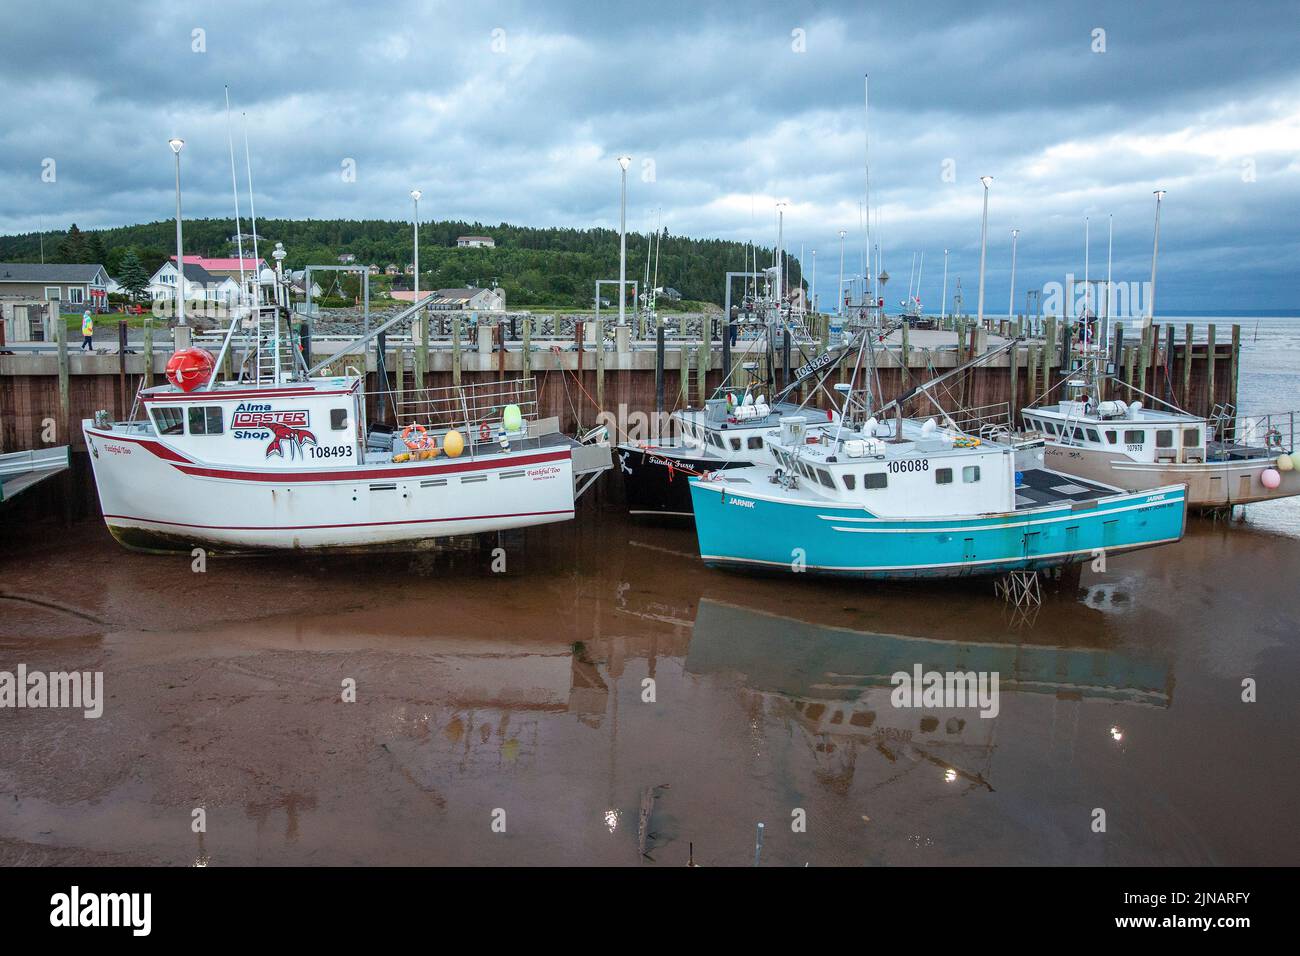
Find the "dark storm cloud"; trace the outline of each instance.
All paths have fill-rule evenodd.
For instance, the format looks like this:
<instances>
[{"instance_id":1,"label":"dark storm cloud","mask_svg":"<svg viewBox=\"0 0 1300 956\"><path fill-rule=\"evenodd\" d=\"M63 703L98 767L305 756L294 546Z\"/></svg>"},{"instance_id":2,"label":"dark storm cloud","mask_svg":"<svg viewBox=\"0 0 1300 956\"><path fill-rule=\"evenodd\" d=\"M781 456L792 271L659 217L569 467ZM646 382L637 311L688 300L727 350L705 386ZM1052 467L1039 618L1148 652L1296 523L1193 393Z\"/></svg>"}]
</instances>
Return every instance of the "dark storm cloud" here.
<instances>
[{"instance_id":1,"label":"dark storm cloud","mask_svg":"<svg viewBox=\"0 0 1300 956\"><path fill-rule=\"evenodd\" d=\"M774 241L776 200L789 200L786 234L792 252L819 250L819 291L833 299L840 229L846 230L846 273L859 272L863 183L862 74L872 74L871 202L887 267L904 286L914 252L925 251L924 300L937 307L945 247L972 304L979 255L980 174L992 174L988 301L1006 310L1010 228L1020 227L1018 287L1083 272L1083 216L1093 217L1092 275L1104 268L1107 214L1115 216L1115 277L1138 280L1150 271L1151 189L1170 189L1162 218L1161 303L1184 307L1295 305L1300 247L1293 218L1300 196L1300 81L1292 5L1112 3L1032 5L805 3L730 5L659 3L138 4L112 8L23 1L7 13L20 28L0 34L0 231L117 224L168 217L172 209L172 159L164 140L182 135L186 215L228 215L230 178L222 86L231 85L242 184L242 112L246 111L261 215L400 218L408 214L410 187L423 187L422 211L431 216L539 224L617 224L617 154L630 152L629 224L643 230L660 214L671 232ZM46 159L56 162L56 182L41 182ZM1096 30L1104 31L1105 53L1094 52ZM356 182L340 175L354 161Z\"/></svg>"}]
</instances>

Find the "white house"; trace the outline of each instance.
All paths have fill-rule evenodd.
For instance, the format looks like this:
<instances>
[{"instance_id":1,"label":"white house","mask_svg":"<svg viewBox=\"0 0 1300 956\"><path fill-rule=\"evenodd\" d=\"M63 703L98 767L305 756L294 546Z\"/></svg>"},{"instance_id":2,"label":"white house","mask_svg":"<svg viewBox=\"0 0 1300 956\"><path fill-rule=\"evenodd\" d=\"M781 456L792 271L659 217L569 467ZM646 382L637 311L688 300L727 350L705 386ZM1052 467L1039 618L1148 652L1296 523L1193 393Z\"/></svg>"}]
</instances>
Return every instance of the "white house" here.
<instances>
[{"instance_id":1,"label":"white house","mask_svg":"<svg viewBox=\"0 0 1300 956\"><path fill-rule=\"evenodd\" d=\"M493 238L485 236L461 236L457 238L457 247L462 248L495 248L495 242Z\"/></svg>"},{"instance_id":2,"label":"white house","mask_svg":"<svg viewBox=\"0 0 1300 956\"><path fill-rule=\"evenodd\" d=\"M184 265L184 280L183 295L186 301L201 301L231 305L239 300L239 284L229 276L215 276L198 264L186 261ZM146 289L148 296L155 301L175 299L178 273L173 259L163 264L151 278Z\"/></svg>"}]
</instances>

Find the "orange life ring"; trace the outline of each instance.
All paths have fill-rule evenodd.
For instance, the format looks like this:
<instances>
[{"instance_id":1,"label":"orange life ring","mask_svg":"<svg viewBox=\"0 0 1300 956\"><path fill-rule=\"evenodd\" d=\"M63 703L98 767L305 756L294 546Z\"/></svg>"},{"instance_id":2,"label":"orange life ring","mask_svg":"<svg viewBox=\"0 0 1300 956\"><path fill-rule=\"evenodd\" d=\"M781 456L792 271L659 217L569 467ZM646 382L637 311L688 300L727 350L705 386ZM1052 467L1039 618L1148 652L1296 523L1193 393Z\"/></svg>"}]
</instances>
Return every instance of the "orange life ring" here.
<instances>
[{"instance_id":1,"label":"orange life ring","mask_svg":"<svg viewBox=\"0 0 1300 956\"><path fill-rule=\"evenodd\" d=\"M479 438L481 442L486 442L490 440L491 436L491 430L488 423L485 422L480 425L479 434Z\"/></svg>"},{"instance_id":2,"label":"orange life ring","mask_svg":"<svg viewBox=\"0 0 1300 956\"><path fill-rule=\"evenodd\" d=\"M403 443L412 451L427 449L431 443L428 437L426 428L419 424L410 424L403 429L401 436ZM409 437L414 432L419 432L419 437L413 440Z\"/></svg>"}]
</instances>

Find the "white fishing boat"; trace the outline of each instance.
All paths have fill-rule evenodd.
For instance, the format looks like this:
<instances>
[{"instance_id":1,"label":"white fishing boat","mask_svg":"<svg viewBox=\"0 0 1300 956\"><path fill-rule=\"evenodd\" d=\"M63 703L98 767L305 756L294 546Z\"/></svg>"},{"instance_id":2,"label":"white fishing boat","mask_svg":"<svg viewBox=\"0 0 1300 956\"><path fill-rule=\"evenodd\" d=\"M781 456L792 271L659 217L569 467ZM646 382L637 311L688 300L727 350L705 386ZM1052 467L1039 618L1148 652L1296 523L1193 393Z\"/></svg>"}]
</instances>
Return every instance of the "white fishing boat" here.
<instances>
[{"instance_id":1,"label":"white fishing boat","mask_svg":"<svg viewBox=\"0 0 1300 956\"><path fill-rule=\"evenodd\" d=\"M168 366L169 384L141 390L129 421L111 422L104 411L82 424L105 520L116 540L131 548L168 551L201 547L230 552L300 549L417 548L439 539L572 519L577 498L611 464L609 444L595 436L585 444L560 433L556 419L539 419L534 382L528 378L443 388L366 394L362 374L328 375L307 367L287 329L287 313L278 305L255 307L245 320L233 319L221 352L223 357L239 325L250 342L240 374L225 382L214 379L221 362L200 348L177 352ZM391 403L394 422L367 422L378 403ZM373 332L372 337L425 305L419 302ZM356 354L351 344L341 354Z\"/></svg>"},{"instance_id":2,"label":"white fishing boat","mask_svg":"<svg viewBox=\"0 0 1300 956\"><path fill-rule=\"evenodd\" d=\"M1300 462L1295 454L1295 413L1249 417L1237 416L1232 406L1220 406L1210 418L1193 415L1143 393L1154 408L1137 401L1101 400L1095 357L1085 357L1081 367L1066 383L1071 397L1055 403L1029 407L1021 412L1026 430L1045 439L1044 463L1058 471L1137 492L1176 483L1187 484L1188 508L1217 509L1300 494ZM1118 382L1116 388L1131 387Z\"/></svg>"}]
</instances>

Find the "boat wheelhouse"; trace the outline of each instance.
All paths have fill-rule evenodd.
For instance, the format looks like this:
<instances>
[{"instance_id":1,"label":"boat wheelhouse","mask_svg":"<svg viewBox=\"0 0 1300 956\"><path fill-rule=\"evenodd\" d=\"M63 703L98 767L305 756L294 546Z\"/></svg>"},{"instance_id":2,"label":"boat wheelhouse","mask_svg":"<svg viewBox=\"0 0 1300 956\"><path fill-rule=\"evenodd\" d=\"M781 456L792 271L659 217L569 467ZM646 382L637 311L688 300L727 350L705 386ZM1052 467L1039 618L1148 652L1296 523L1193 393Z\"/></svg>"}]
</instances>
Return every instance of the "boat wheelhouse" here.
<instances>
[{"instance_id":1,"label":"boat wheelhouse","mask_svg":"<svg viewBox=\"0 0 1300 956\"><path fill-rule=\"evenodd\" d=\"M1045 570L1088 560L1100 553L1116 553L1179 540L1185 525L1184 487L1173 485L1135 494L1040 467L1025 467L1033 461L1032 448L972 436L903 418L881 423L872 418L859 427L830 427L811 437L794 422L764 436L776 464L730 470L690 481L700 553L706 563L878 578L940 577Z\"/></svg>"}]
</instances>

